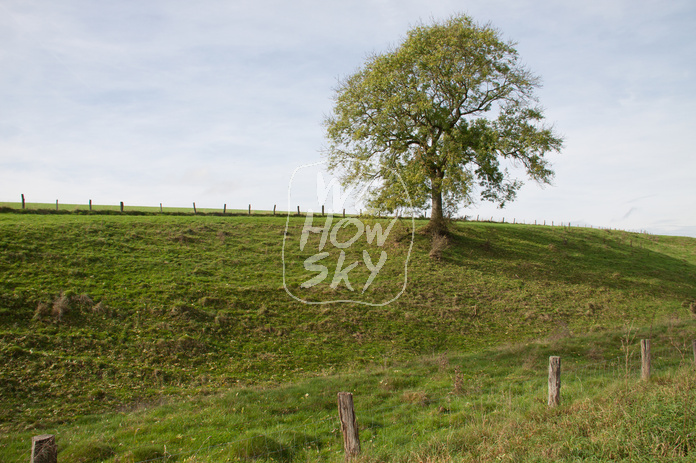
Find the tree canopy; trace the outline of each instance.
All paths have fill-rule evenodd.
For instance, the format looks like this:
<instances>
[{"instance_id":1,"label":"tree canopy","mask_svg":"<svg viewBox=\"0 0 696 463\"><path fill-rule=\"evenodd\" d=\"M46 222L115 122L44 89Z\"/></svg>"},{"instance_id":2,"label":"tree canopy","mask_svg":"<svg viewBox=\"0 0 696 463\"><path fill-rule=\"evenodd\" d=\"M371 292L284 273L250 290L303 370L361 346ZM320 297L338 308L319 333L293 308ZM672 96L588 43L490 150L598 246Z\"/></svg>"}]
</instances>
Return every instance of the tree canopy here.
<instances>
[{"instance_id":1,"label":"tree canopy","mask_svg":"<svg viewBox=\"0 0 696 463\"><path fill-rule=\"evenodd\" d=\"M423 208L431 204L431 223L437 231L444 228L443 217L472 201L477 191L483 200L493 201L501 206L514 199L523 182L512 177L501 162L523 167L528 177L540 183L550 183L553 174L545 155L562 148L562 140L544 121L543 112L533 91L541 85L539 79L521 64L514 43L502 41L500 32L489 25L478 25L468 16L460 15L411 29L401 44L388 52L371 56L358 71L340 82L336 90L333 112L324 120L328 141L326 153L330 170L339 171L345 184L373 184L368 204L380 211L391 212L406 207L402 183L392 172L398 171L416 207Z\"/></svg>"}]
</instances>

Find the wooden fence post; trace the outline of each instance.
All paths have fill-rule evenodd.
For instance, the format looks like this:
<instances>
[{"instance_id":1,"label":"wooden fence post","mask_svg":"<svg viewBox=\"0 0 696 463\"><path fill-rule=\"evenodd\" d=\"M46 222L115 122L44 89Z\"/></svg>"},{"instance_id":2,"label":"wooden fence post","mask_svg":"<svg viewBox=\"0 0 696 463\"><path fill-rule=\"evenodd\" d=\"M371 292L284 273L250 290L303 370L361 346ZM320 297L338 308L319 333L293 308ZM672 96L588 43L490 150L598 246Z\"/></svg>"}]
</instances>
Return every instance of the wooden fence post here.
<instances>
[{"instance_id":1,"label":"wooden fence post","mask_svg":"<svg viewBox=\"0 0 696 463\"><path fill-rule=\"evenodd\" d=\"M59 203L57 198L56 203L56 211L58 211L59 207Z\"/></svg>"},{"instance_id":2,"label":"wooden fence post","mask_svg":"<svg viewBox=\"0 0 696 463\"><path fill-rule=\"evenodd\" d=\"M278 206L274 204L273 210L273 214L275 217L276 213L276 206Z\"/></svg>"},{"instance_id":3,"label":"wooden fence post","mask_svg":"<svg viewBox=\"0 0 696 463\"><path fill-rule=\"evenodd\" d=\"M89 203L89 210L92 211L92 201L90 198Z\"/></svg>"},{"instance_id":4,"label":"wooden fence post","mask_svg":"<svg viewBox=\"0 0 696 463\"><path fill-rule=\"evenodd\" d=\"M322 206L322 214L321 212L322 217L323 217L325 213L325 208L323 204Z\"/></svg>"},{"instance_id":5,"label":"wooden fence post","mask_svg":"<svg viewBox=\"0 0 696 463\"><path fill-rule=\"evenodd\" d=\"M161 202L160 204L160 213L164 212L163 211L163 207Z\"/></svg>"},{"instance_id":6,"label":"wooden fence post","mask_svg":"<svg viewBox=\"0 0 696 463\"><path fill-rule=\"evenodd\" d=\"M354 411L353 402L353 394L346 392L338 392L338 404L339 416L341 424L341 429L343 436L345 456L346 460L360 453L360 445L357 421Z\"/></svg>"},{"instance_id":7,"label":"wooden fence post","mask_svg":"<svg viewBox=\"0 0 696 463\"><path fill-rule=\"evenodd\" d=\"M226 204L225 202L223 209L223 214L226 214Z\"/></svg>"},{"instance_id":8,"label":"wooden fence post","mask_svg":"<svg viewBox=\"0 0 696 463\"><path fill-rule=\"evenodd\" d=\"M650 339L642 339L640 343L641 347L641 379L645 381L650 380L651 370L651 362L650 343Z\"/></svg>"},{"instance_id":9,"label":"wooden fence post","mask_svg":"<svg viewBox=\"0 0 696 463\"><path fill-rule=\"evenodd\" d=\"M55 442L55 436L53 435L43 434L45 435L33 436L32 439L32 447L30 463L57 463L57 448Z\"/></svg>"},{"instance_id":10,"label":"wooden fence post","mask_svg":"<svg viewBox=\"0 0 696 463\"><path fill-rule=\"evenodd\" d=\"M549 359L548 388L548 407L557 407L560 403L561 377L561 358L558 356L551 356Z\"/></svg>"},{"instance_id":11,"label":"wooden fence post","mask_svg":"<svg viewBox=\"0 0 696 463\"><path fill-rule=\"evenodd\" d=\"M193 202L193 205L194 215L198 213L197 212L195 202Z\"/></svg>"},{"instance_id":12,"label":"wooden fence post","mask_svg":"<svg viewBox=\"0 0 696 463\"><path fill-rule=\"evenodd\" d=\"M343 210L343 218L345 218L345 207Z\"/></svg>"},{"instance_id":13,"label":"wooden fence post","mask_svg":"<svg viewBox=\"0 0 696 463\"><path fill-rule=\"evenodd\" d=\"M301 215L300 212L300 207L298 204L297 209L297 214L298 216Z\"/></svg>"},{"instance_id":14,"label":"wooden fence post","mask_svg":"<svg viewBox=\"0 0 696 463\"><path fill-rule=\"evenodd\" d=\"M251 215L251 204L249 204L248 209L248 215Z\"/></svg>"},{"instance_id":15,"label":"wooden fence post","mask_svg":"<svg viewBox=\"0 0 696 463\"><path fill-rule=\"evenodd\" d=\"M124 212L124 204L122 200L120 203L120 211L123 212Z\"/></svg>"},{"instance_id":16,"label":"wooden fence post","mask_svg":"<svg viewBox=\"0 0 696 463\"><path fill-rule=\"evenodd\" d=\"M21 194L21 197L22 209L25 209L25 199L24 194Z\"/></svg>"}]
</instances>

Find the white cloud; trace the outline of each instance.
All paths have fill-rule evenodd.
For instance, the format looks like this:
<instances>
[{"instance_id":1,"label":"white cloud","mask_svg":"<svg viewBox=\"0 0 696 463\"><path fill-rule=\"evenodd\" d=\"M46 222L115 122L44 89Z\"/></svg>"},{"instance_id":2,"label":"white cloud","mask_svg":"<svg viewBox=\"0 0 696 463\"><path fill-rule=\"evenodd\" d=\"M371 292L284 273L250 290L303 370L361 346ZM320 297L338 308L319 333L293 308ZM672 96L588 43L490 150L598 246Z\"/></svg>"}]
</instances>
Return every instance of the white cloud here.
<instances>
[{"instance_id":1,"label":"white cloud","mask_svg":"<svg viewBox=\"0 0 696 463\"><path fill-rule=\"evenodd\" d=\"M556 186L542 190L532 184L524 188L517 201L501 212L480 204L479 213L530 220L546 218L666 232L692 233L696 218L693 153L696 97L694 71L696 7L690 2L614 1L553 2L511 1L436 2L394 1L321 2L317 1L153 2L69 2L5 2L0 12L0 201L17 200L21 192L38 201L86 202L91 196L142 204L220 204L243 208L250 202L269 206L283 202L290 174L296 166L318 159L323 140L321 120L331 109L332 90L337 78L353 72L370 52L378 52L398 42L415 23L464 11L483 23L489 21L515 42L522 58L545 82L538 94L549 118L566 137L564 154L552 157L557 171Z\"/></svg>"}]
</instances>

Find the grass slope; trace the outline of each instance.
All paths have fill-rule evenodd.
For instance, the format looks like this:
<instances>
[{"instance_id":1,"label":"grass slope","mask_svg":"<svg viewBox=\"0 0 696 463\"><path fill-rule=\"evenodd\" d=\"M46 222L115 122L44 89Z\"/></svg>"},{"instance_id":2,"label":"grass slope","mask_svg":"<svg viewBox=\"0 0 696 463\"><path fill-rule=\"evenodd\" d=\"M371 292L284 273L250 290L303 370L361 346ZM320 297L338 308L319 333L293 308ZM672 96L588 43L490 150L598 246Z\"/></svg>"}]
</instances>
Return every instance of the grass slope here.
<instances>
[{"instance_id":1,"label":"grass slope","mask_svg":"<svg viewBox=\"0 0 696 463\"><path fill-rule=\"evenodd\" d=\"M417 233L408 268L408 286L400 299L382 308L353 304L305 305L290 298L283 287L282 240L299 238L305 218L290 218L287 237L285 217L35 214L2 213L0 217L0 385L3 442L12 433L69 425L87 414L110 412L169 396L198 396L258 383L286 383L322 373L353 371L443 352L473 352L505 343L591 332L631 323L645 327L671 313L686 317L696 296L696 239L588 229L477 223L455 223L449 246L438 261L428 257L429 238ZM378 291L403 274L402 263L409 250L408 224L398 224L386 243L390 257L375 284ZM289 288L310 298L351 296L347 290L320 285L304 292L299 286L307 275L291 269L287 276ZM290 257L302 260L307 254L292 251Z\"/></svg>"}]
</instances>

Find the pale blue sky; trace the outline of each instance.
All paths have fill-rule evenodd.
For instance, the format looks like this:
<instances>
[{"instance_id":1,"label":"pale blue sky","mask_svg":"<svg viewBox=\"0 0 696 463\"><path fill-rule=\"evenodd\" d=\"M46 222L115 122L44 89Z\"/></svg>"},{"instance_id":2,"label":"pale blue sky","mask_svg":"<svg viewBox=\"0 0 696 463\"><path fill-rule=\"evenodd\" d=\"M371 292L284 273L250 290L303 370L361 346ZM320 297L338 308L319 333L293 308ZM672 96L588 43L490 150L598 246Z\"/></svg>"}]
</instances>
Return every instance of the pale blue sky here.
<instances>
[{"instance_id":1,"label":"pale blue sky","mask_svg":"<svg viewBox=\"0 0 696 463\"><path fill-rule=\"evenodd\" d=\"M194 201L200 207L270 208L284 205L290 177L295 167L318 160L324 141L321 120L330 110L335 83L358 68L368 54L396 45L412 25L462 12L500 28L505 38L516 41L522 59L545 83L538 93L548 119L566 139L563 154L551 157L556 171L555 185L542 189L533 183L526 185L515 202L502 211L484 202L462 212L472 216L578 223L696 236L696 88L696 4L692 1L330 1L232 1L228 2L138 1L101 2L68 0L59 2L3 0L0 4L0 201L18 201L21 192L33 202L95 203L188 206Z\"/></svg>"}]
</instances>

